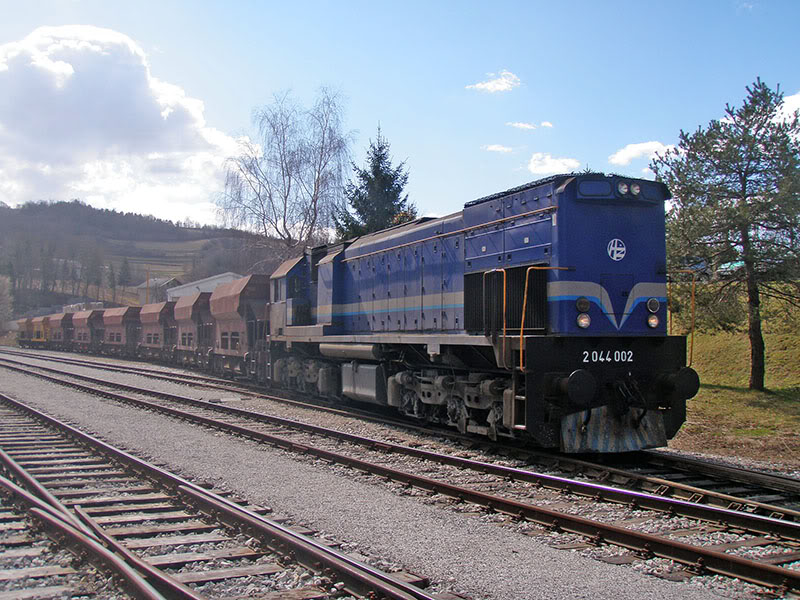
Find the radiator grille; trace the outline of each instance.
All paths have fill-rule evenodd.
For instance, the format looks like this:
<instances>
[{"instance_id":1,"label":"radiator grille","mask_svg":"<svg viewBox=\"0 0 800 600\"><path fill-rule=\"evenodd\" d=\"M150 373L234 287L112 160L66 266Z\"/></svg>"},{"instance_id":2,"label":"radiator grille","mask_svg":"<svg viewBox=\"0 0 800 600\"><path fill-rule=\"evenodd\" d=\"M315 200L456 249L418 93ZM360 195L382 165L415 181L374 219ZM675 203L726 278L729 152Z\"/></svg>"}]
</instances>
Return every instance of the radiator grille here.
<instances>
[{"instance_id":1,"label":"radiator grille","mask_svg":"<svg viewBox=\"0 0 800 600\"><path fill-rule=\"evenodd\" d=\"M478 332L483 331L486 335L503 331L503 272L492 272L485 275L481 273L465 275L465 326L467 331ZM547 270L531 271L528 277L528 293L525 320L525 332L545 331L547 320ZM522 314L527 266L506 269L506 330L519 332L522 322Z\"/></svg>"}]
</instances>

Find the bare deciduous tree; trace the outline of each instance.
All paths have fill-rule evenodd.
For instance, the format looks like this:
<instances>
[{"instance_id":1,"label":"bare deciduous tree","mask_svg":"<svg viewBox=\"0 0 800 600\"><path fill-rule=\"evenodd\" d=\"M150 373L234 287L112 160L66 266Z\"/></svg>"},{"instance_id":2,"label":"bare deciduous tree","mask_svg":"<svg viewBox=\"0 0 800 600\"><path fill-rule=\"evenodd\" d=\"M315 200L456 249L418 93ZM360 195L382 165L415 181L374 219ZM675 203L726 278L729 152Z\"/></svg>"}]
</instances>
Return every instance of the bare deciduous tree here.
<instances>
[{"instance_id":1,"label":"bare deciduous tree","mask_svg":"<svg viewBox=\"0 0 800 600\"><path fill-rule=\"evenodd\" d=\"M226 225L246 228L266 238L277 238L283 242L289 255L297 249L326 237L326 232L330 230L334 208L342 204L342 192L351 135L342 131L342 101L338 94L322 87L312 108L306 110L286 92L275 96L273 103L255 111L253 120L258 129L258 141L247 139L240 141L240 153L228 161L224 191L216 203Z\"/></svg>"}]
</instances>

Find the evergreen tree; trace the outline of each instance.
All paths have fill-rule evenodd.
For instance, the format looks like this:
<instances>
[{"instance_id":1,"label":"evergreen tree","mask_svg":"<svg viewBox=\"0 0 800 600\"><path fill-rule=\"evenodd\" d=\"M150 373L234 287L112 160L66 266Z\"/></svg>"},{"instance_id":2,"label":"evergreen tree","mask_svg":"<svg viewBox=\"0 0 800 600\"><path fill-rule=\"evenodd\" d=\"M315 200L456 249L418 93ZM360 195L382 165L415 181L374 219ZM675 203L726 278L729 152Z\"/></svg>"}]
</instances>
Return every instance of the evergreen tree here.
<instances>
[{"instance_id":1,"label":"evergreen tree","mask_svg":"<svg viewBox=\"0 0 800 600\"><path fill-rule=\"evenodd\" d=\"M748 329L751 351L750 389L764 390L765 350L761 322L761 296L771 296L796 307L800 305L800 288L795 283L800 272L800 113L786 114L781 89L772 90L759 79L747 89L748 95L740 109L726 106L724 119L711 121L706 129L700 127L692 134L681 131L677 148L655 158L650 167L669 187L673 195L672 206L667 216L668 238L672 261L687 264L701 260L707 265L718 266L724 263L732 267L724 272L726 284L722 289L738 286L744 289L748 302Z\"/></svg>"},{"instance_id":2,"label":"evergreen tree","mask_svg":"<svg viewBox=\"0 0 800 600\"><path fill-rule=\"evenodd\" d=\"M355 180L348 183L345 189L345 195L349 208L342 208L334 216L337 239L348 239L386 228L415 219L417 215L416 206L408 201L408 195L402 193L409 177L403 162L393 168L391 159L389 143L378 128L376 140L370 140L365 167L361 169L354 164Z\"/></svg>"},{"instance_id":3,"label":"evergreen tree","mask_svg":"<svg viewBox=\"0 0 800 600\"><path fill-rule=\"evenodd\" d=\"M109 265L107 276L108 283L108 287L112 290L112 302L116 302L116 296L117 278L113 262L112 261Z\"/></svg>"},{"instance_id":4,"label":"evergreen tree","mask_svg":"<svg viewBox=\"0 0 800 600\"><path fill-rule=\"evenodd\" d=\"M71 290L72 296L76 295L76 285L78 288L78 293L80 288L80 279L77 267L74 263L70 272Z\"/></svg>"},{"instance_id":5,"label":"evergreen tree","mask_svg":"<svg viewBox=\"0 0 800 600\"><path fill-rule=\"evenodd\" d=\"M126 287L131 284L131 271L129 262L127 257L125 257L120 268L120 271L117 278L117 284L122 287L123 294L125 293Z\"/></svg>"}]
</instances>

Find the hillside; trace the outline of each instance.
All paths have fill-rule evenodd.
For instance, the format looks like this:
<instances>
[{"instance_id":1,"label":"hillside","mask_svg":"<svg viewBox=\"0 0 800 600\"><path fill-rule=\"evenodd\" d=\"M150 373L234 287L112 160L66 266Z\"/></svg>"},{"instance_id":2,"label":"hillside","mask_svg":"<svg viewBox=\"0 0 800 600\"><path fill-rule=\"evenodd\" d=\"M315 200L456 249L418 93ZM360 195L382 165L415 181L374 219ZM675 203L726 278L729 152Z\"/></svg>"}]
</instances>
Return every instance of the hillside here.
<instances>
[{"instance_id":1,"label":"hillside","mask_svg":"<svg viewBox=\"0 0 800 600\"><path fill-rule=\"evenodd\" d=\"M15 300L15 315L35 307L85 299L110 298L112 284L129 289L141 283L148 277L176 277L182 281L189 281L226 271L249 272L258 266L267 254L266 250L252 251L252 236L242 231L205 226L201 227L191 223L178 224L148 216L94 208L76 200L69 202L31 203L15 208L0 205L0 273L11 277ZM127 281L119 281L124 261L128 263L130 275ZM260 267L270 269L274 261L268 260Z\"/></svg>"}]
</instances>

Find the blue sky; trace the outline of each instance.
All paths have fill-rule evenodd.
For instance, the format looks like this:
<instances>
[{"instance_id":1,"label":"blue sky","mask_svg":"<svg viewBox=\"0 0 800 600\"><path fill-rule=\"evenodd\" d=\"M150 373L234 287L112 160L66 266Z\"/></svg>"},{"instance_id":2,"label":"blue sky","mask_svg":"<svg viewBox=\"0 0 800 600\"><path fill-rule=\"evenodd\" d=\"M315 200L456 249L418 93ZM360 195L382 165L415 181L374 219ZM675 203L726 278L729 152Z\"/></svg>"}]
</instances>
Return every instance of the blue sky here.
<instances>
[{"instance_id":1,"label":"blue sky","mask_svg":"<svg viewBox=\"0 0 800 600\"><path fill-rule=\"evenodd\" d=\"M352 156L359 165L379 122L396 161L405 160L410 172L407 192L422 214L444 214L460 209L466 201L559 171L587 168L644 176L651 152L675 143L681 129L691 130L721 116L726 103L739 104L757 75L773 87L779 83L792 107L800 107L800 45L796 31L800 18L800 1L611 2L208 2L0 1L0 184L0 200L12 205L27 200L80 198L98 206L148 213L171 219L214 220L212 199L221 184L221 162L235 137L250 132L250 114L277 92L288 89L308 104L321 84L334 87L346 97L346 128L357 131Z\"/></svg>"}]
</instances>

